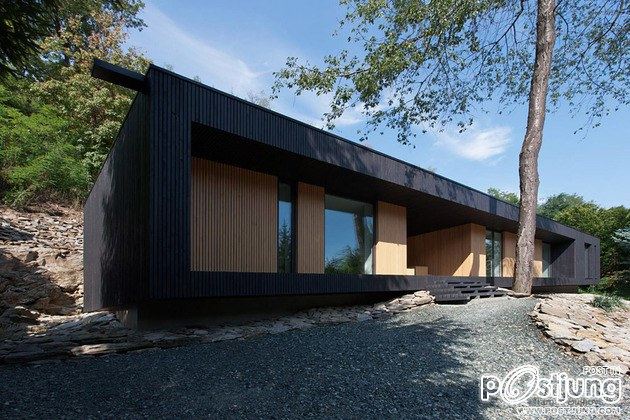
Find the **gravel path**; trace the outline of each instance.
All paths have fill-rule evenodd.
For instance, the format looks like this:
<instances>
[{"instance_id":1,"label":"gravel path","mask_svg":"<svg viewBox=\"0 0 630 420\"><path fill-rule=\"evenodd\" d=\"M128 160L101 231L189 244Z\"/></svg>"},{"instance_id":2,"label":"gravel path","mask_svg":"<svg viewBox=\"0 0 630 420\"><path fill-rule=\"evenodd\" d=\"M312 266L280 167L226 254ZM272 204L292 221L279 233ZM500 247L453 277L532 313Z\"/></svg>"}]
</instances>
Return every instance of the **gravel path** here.
<instances>
[{"instance_id":1,"label":"gravel path","mask_svg":"<svg viewBox=\"0 0 630 420\"><path fill-rule=\"evenodd\" d=\"M135 353L28 366L7 366L0 369L0 417L200 417L295 418L299 417L386 418L432 417L437 418L502 418L515 416L514 408L480 402L478 377L485 372L502 374L524 363L531 363L540 367L543 374L556 371L578 374L583 366L581 362L561 352L554 343L543 340L526 315L536 304L536 299L515 300L496 298L473 301L466 305L440 305L425 307L385 319L357 323L325 326L244 340L230 341L165 350L152 350Z\"/></svg>"}]
</instances>

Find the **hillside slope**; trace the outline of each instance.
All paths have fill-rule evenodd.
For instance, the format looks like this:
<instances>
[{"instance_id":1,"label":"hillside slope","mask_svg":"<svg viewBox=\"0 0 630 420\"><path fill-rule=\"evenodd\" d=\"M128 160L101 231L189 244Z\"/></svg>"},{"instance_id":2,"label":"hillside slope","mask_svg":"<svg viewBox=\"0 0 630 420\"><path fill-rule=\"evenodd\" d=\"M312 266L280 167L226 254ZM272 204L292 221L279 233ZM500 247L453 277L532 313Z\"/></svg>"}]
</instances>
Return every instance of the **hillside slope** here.
<instances>
[{"instance_id":1,"label":"hillside slope","mask_svg":"<svg viewBox=\"0 0 630 420\"><path fill-rule=\"evenodd\" d=\"M27 311L15 311L15 307L22 307L39 313L53 315L68 315L80 313L82 309L83 297L83 273L82 212L68 208L57 206L42 207L21 212L0 205L0 315L12 308L12 313L5 315L15 317L28 316Z\"/></svg>"}]
</instances>

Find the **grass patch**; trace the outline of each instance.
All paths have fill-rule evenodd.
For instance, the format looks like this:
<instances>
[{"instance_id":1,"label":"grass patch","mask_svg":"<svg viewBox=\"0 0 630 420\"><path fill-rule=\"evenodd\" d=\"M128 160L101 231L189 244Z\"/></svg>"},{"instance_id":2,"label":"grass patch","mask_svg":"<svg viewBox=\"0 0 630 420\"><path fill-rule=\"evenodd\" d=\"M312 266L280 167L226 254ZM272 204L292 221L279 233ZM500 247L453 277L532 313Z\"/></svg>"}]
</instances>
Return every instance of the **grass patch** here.
<instances>
[{"instance_id":1,"label":"grass patch","mask_svg":"<svg viewBox=\"0 0 630 420\"><path fill-rule=\"evenodd\" d=\"M622 300L619 296L608 294L597 294L593 299L591 303L592 306L602 309L608 312L610 312L620 308L624 306Z\"/></svg>"},{"instance_id":2,"label":"grass patch","mask_svg":"<svg viewBox=\"0 0 630 420\"><path fill-rule=\"evenodd\" d=\"M630 301L630 270L624 270L622 271L614 272L602 278L598 284L586 287L580 287L579 292L584 293L588 293L602 295L615 295Z\"/></svg>"}]
</instances>

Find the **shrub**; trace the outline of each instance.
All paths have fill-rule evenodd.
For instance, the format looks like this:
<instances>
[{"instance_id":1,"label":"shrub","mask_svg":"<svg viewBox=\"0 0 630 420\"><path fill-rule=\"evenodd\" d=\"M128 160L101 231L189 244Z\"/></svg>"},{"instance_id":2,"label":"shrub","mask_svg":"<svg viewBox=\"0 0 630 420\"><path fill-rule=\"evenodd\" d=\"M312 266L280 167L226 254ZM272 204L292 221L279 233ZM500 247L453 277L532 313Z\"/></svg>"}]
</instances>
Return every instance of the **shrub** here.
<instances>
[{"instance_id":1,"label":"shrub","mask_svg":"<svg viewBox=\"0 0 630 420\"><path fill-rule=\"evenodd\" d=\"M34 198L54 198L60 200L75 200L85 195L90 183L89 173L81 162L73 155L76 154L73 146L68 144L56 144L43 154L27 162L23 165L12 167L6 175L11 189L6 193L6 199L11 205L18 206L26 204Z\"/></svg>"},{"instance_id":2,"label":"shrub","mask_svg":"<svg viewBox=\"0 0 630 420\"><path fill-rule=\"evenodd\" d=\"M607 294L603 294L601 295L596 295L591 302L592 306L602 309L606 311L614 311L614 310L624 306L622 301L620 297L615 295Z\"/></svg>"},{"instance_id":3,"label":"shrub","mask_svg":"<svg viewBox=\"0 0 630 420\"><path fill-rule=\"evenodd\" d=\"M68 122L58 114L55 108L43 105L35 100L28 101L23 97L27 95L18 89L19 85L12 88L0 85L0 186L4 201L12 205L24 205L34 199L54 199L66 201L77 200L84 196L89 187L90 179L88 171L82 160L78 149L68 135Z\"/></svg>"}]
</instances>

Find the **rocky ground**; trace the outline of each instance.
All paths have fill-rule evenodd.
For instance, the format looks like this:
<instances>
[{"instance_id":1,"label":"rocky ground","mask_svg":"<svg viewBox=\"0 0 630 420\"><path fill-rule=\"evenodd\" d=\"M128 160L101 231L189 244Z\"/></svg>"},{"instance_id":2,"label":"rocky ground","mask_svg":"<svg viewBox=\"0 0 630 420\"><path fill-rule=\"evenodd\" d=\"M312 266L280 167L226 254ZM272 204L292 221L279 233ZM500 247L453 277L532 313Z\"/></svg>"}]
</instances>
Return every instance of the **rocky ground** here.
<instances>
[{"instance_id":1,"label":"rocky ground","mask_svg":"<svg viewBox=\"0 0 630 420\"><path fill-rule=\"evenodd\" d=\"M29 323L36 323L39 315L69 315L81 313L83 296L83 271L82 214L78 211L67 208L53 206L20 212L0 205L0 315L10 309L19 308L7 314L13 322L23 321ZM9 327L6 317L0 320L0 334Z\"/></svg>"},{"instance_id":2,"label":"rocky ground","mask_svg":"<svg viewBox=\"0 0 630 420\"><path fill-rule=\"evenodd\" d=\"M45 360L81 356L92 356L126 352L151 348L167 348L196 343L204 343L247 338L267 334L276 334L291 330L303 330L317 325L367 321L407 311L433 302L433 297L423 290L385 302L374 305L350 306L312 309L287 316L235 326L218 326L145 331L133 330L123 327L112 313L100 312L66 316L39 315L36 323L7 337L0 346L0 364L5 363L37 362ZM28 311L22 307L21 312Z\"/></svg>"},{"instance_id":3,"label":"rocky ground","mask_svg":"<svg viewBox=\"0 0 630 420\"><path fill-rule=\"evenodd\" d=\"M501 379L512 369L527 364L537 366L545 378L555 372L581 378L585 361L562 352L554 342L544 338L528 316L538 302L537 298L513 299L503 298L474 300L465 305L431 305L372 320L325 325L275 334L264 334L245 340L227 340L155 351L149 350L39 364L0 366L0 418L314 418L359 418L363 419L406 418L441 419L572 418L576 416L522 416L518 407L508 406L496 397L485 403L479 399L481 374L495 374ZM564 407L605 405L599 400L573 399L560 405ZM630 387L623 400L613 406L627 414L630 409ZM529 400L531 406L558 405L555 400ZM580 418L598 418L593 415Z\"/></svg>"},{"instance_id":4,"label":"rocky ground","mask_svg":"<svg viewBox=\"0 0 630 420\"><path fill-rule=\"evenodd\" d=\"M110 354L155 347L171 347L192 343L224 341L311 327L322 324L335 324L369 320L403 312L433 302L433 298L426 292L418 292L375 305L315 309L288 316L236 326L216 326L205 328L184 328L144 332L127 329L120 324L113 314L106 312L82 314L83 291L82 244L82 214L77 210L53 206L20 212L0 205L0 364L38 361L56 358ZM590 364L603 365L620 372L630 373L630 311L628 307L610 314L590 305L593 295L548 295L530 315L545 334L573 354L580 355Z\"/></svg>"},{"instance_id":5,"label":"rocky ground","mask_svg":"<svg viewBox=\"0 0 630 420\"><path fill-rule=\"evenodd\" d=\"M560 345L568 352L581 357L590 365L597 365L606 367L620 373L630 373L630 303L625 302L624 307L610 312L594 307L591 303L595 295L591 294L556 294L543 296L543 300L537 305L531 315L536 324L543 330L544 334Z\"/></svg>"},{"instance_id":6,"label":"rocky ground","mask_svg":"<svg viewBox=\"0 0 630 420\"><path fill-rule=\"evenodd\" d=\"M38 361L61 358L119 353L154 347L171 347L192 343L221 341L283 332L294 329L306 329L315 325L367 321L432 303L434 299L426 292L418 292L375 305L314 309L283 317L236 326L216 326L205 328L187 328L153 331L138 331L127 329L109 312L82 313L83 292L82 243L82 214L78 211L61 207L50 207L21 212L5 207L0 208L0 364Z\"/></svg>"}]
</instances>

